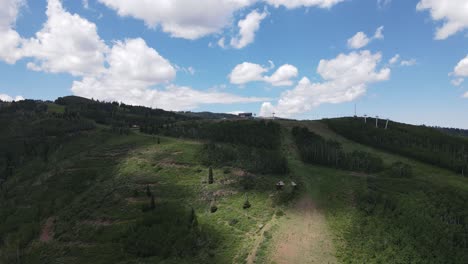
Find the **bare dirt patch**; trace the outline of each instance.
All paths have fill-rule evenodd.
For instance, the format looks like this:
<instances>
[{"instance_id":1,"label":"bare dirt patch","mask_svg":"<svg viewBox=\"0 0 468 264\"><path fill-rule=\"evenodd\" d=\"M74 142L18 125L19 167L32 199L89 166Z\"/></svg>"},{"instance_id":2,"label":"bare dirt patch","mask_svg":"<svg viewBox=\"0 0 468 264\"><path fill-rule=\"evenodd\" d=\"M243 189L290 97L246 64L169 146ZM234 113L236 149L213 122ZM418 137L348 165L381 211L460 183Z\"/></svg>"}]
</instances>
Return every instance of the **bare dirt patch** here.
<instances>
[{"instance_id":1,"label":"bare dirt patch","mask_svg":"<svg viewBox=\"0 0 468 264\"><path fill-rule=\"evenodd\" d=\"M337 263L334 253L334 249L332 241L332 237L327 226L325 217L321 211L316 206L312 199L307 196L303 196L297 203L294 209L287 213L287 217L282 220L278 232L274 235L274 240L271 259L273 263L282 264L288 264L323 263Z\"/></svg>"},{"instance_id":2,"label":"bare dirt patch","mask_svg":"<svg viewBox=\"0 0 468 264\"><path fill-rule=\"evenodd\" d=\"M186 164L177 163L171 159L167 159L167 158L158 162L157 165L161 166L162 167L180 168L190 168L190 166Z\"/></svg>"},{"instance_id":3,"label":"bare dirt patch","mask_svg":"<svg viewBox=\"0 0 468 264\"><path fill-rule=\"evenodd\" d=\"M45 242L46 243L52 241L54 236L54 228L55 218L51 217L49 217L46 222L43 226L41 230L41 233L39 239L41 242Z\"/></svg>"},{"instance_id":4,"label":"bare dirt patch","mask_svg":"<svg viewBox=\"0 0 468 264\"><path fill-rule=\"evenodd\" d=\"M233 175L239 177L243 177L248 175L249 174L245 171L241 169L234 169L232 172Z\"/></svg>"}]
</instances>

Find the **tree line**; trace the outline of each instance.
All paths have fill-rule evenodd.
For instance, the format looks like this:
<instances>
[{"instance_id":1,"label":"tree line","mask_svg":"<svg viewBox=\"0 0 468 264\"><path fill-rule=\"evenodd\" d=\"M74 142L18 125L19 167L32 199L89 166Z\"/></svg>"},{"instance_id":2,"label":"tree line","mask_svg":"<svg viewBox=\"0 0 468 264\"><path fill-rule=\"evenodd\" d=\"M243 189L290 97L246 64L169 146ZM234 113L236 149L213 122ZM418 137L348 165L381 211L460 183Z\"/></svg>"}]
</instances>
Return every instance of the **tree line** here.
<instances>
[{"instance_id":1,"label":"tree line","mask_svg":"<svg viewBox=\"0 0 468 264\"><path fill-rule=\"evenodd\" d=\"M294 127L292 130L292 134L302 160L307 163L311 163L325 166L354 171L360 171L369 173L382 171L384 169L383 162L381 158L368 152L362 151L345 152L342 147L341 143L331 140L327 140L303 127Z\"/></svg>"},{"instance_id":2,"label":"tree line","mask_svg":"<svg viewBox=\"0 0 468 264\"><path fill-rule=\"evenodd\" d=\"M365 123L363 118L342 118L338 119L327 119L323 121L335 132L347 138L360 143L408 157L454 171L464 176L468 175L468 140L462 137L452 136L430 127L408 125L395 122L389 122L388 129L384 129L385 124L383 119L378 125L379 129L375 127L375 122L369 122Z\"/></svg>"}]
</instances>

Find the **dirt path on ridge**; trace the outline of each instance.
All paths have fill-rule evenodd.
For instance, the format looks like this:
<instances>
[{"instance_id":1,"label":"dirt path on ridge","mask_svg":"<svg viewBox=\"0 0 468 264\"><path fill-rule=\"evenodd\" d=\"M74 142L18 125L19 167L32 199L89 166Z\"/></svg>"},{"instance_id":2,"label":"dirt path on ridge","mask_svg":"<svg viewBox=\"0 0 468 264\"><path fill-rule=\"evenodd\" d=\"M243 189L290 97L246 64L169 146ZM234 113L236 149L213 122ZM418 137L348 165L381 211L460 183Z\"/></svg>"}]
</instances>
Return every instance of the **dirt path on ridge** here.
<instances>
[{"instance_id":1,"label":"dirt path on ridge","mask_svg":"<svg viewBox=\"0 0 468 264\"><path fill-rule=\"evenodd\" d=\"M333 263L337 263L334 253L334 249L331 235L327 226L325 217L321 211L317 209L315 203L308 195L304 195L297 203L294 209L290 210L287 214L286 218L282 220L278 231L274 236L273 244L271 250L271 263L282 264L296 264L317 263L322 264Z\"/></svg>"}]
</instances>

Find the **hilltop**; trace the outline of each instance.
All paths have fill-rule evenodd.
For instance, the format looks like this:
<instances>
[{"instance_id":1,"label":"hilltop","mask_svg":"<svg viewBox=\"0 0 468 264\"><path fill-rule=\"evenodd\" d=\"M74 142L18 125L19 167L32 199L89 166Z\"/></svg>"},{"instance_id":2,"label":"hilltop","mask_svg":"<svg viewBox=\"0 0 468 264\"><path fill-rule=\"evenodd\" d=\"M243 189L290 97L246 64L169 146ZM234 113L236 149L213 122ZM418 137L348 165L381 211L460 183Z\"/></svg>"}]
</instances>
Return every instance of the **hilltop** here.
<instances>
[{"instance_id":1,"label":"hilltop","mask_svg":"<svg viewBox=\"0 0 468 264\"><path fill-rule=\"evenodd\" d=\"M109 102L101 102L78 97L64 97L51 102L29 100L12 103L0 103L0 263L384 263L468 263L468 169L468 138L451 135L434 128L389 122L387 130L384 123L367 122L362 118L343 118L314 121L238 119L228 115L207 113L179 113ZM285 183L284 187L275 186L281 181Z\"/></svg>"}]
</instances>

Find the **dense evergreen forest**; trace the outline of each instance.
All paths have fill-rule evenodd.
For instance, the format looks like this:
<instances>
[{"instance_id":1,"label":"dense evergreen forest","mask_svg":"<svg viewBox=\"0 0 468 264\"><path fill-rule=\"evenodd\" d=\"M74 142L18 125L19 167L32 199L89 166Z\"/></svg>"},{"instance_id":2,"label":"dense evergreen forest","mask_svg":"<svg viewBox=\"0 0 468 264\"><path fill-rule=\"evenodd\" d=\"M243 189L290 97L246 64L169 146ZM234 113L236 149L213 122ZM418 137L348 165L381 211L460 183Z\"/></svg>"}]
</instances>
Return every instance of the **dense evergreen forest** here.
<instances>
[{"instance_id":1,"label":"dense evergreen forest","mask_svg":"<svg viewBox=\"0 0 468 264\"><path fill-rule=\"evenodd\" d=\"M453 128L441 127L434 127L434 128L447 134L455 136L468 137L468 130L466 129Z\"/></svg>"},{"instance_id":2,"label":"dense evergreen forest","mask_svg":"<svg viewBox=\"0 0 468 264\"><path fill-rule=\"evenodd\" d=\"M208 165L221 166L231 166L240 167L252 172L265 173L284 173L288 171L287 162L280 149L281 141L281 128L279 124L270 121L244 120L232 121L187 121L165 126L158 131L163 135L174 137L181 137L202 140L207 142L202 149L200 155L204 163Z\"/></svg>"},{"instance_id":3,"label":"dense evergreen forest","mask_svg":"<svg viewBox=\"0 0 468 264\"><path fill-rule=\"evenodd\" d=\"M368 173L381 171L384 167L383 162L381 158L370 153L362 151L355 151L348 153L343 150L341 145L338 141L327 140L303 127L294 127L292 130L292 134L301 157L304 162L337 168L346 170L368 172Z\"/></svg>"},{"instance_id":4,"label":"dense evergreen forest","mask_svg":"<svg viewBox=\"0 0 468 264\"><path fill-rule=\"evenodd\" d=\"M245 235L254 233L276 213L279 198L267 200L279 193L274 184L289 177L299 184L296 194L303 191L308 181L321 199L320 205L327 211L331 227L339 231L339 260L345 263L468 263L468 195L466 179L455 175L447 169L466 176L468 141L461 136L452 136L433 128L390 122L387 130L382 120L376 129L374 121L350 118L323 120L332 130L356 142L373 147L365 151L341 137L327 137L321 129L299 127L301 122L293 123L291 130L276 121L224 119L223 115L209 114L213 119L201 119L195 114L189 115L115 103L100 102L77 97L58 98L56 103L31 100L0 103L0 263L41 263L52 260L61 260L72 255L83 263L131 263L142 262L191 263L195 259L202 263L224 263L222 254L236 255ZM53 218L53 243L38 242L47 220ZM284 140L292 136L300 158L288 157L293 162L287 163ZM238 167L249 172L237 177ZM443 168L424 165L410 158ZM409 157L405 159L387 152ZM246 201L251 208L242 208ZM217 212L210 211L214 204ZM225 196L215 198L214 193Z\"/></svg>"},{"instance_id":5,"label":"dense evergreen forest","mask_svg":"<svg viewBox=\"0 0 468 264\"><path fill-rule=\"evenodd\" d=\"M147 108L149 107L127 105L123 103L113 102L102 102L74 96L60 97L55 102L56 104L64 106L67 112L78 114L86 118L93 120L97 123L107 125L112 125L120 127L131 127L131 126L160 128L167 124L183 120L196 119L196 117L192 117L158 109Z\"/></svg>"},{"instance_id":6,"label":"dense evergreen forest","mask_svg":"<svg viewBox=\"0 0 468 264\"><path fill-rule=\"evenodd\" d=\"M384 129L386 120L381 120L376 128L374 120L368 119L366 124L363 118L341 118L339 119L327 119L323 121L333 130L347 138L360 143L416 159L430 164L449 169L464 176L468 176L468 140L464 138L454 136L450 136L433 128L421 126L416 126L393 122L389 122L388 129Z\"/></svg>"}]
</instances>

